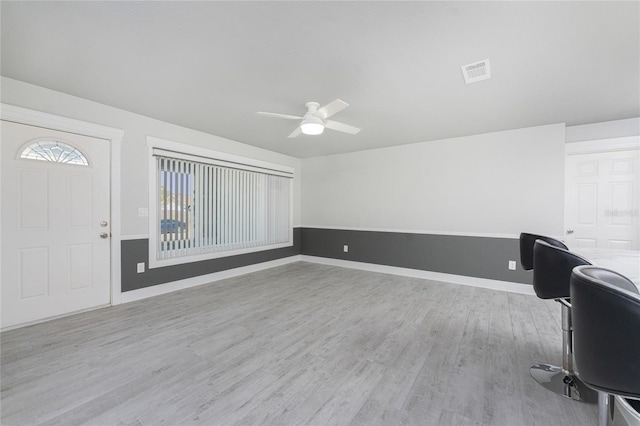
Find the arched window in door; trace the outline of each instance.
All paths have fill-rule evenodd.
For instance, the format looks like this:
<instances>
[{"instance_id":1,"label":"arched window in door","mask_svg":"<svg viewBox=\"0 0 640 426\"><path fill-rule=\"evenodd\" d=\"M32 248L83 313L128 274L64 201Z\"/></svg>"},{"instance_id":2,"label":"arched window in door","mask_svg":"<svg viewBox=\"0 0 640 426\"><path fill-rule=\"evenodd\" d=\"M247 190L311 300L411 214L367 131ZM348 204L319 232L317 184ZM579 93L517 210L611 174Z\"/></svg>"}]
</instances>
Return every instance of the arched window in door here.
<instances>
[{"instance_id":1,"label":"arched window in door","mask_svg":"<svg viewBox=\"0 0 640 426\"><path fill-rule=\"evenodd\" d=\"M87 158L79 150L68 144L60 141L50 140L41 140L32 143L25 148L20 155L20 158L68 164L82 165L87 166L89 165Z\"/></svg>"}]
</instances>

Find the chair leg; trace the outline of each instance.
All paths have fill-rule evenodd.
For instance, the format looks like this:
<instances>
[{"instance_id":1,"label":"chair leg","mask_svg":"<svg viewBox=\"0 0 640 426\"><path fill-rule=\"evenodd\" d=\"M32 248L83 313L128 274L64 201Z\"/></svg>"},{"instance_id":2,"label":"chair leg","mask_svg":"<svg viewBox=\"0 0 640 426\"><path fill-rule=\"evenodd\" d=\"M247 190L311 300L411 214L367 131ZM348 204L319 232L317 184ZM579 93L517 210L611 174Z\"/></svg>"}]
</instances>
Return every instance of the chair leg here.
<instances>
[{"instance_id":1,"label":"chair leg","mask_svg":"<svg viewBox=\"0 0 640 426\"><path fill-rule=\"evenodd\" d=\"M530 372L533 378L543 386L552 391L568 398L579 401L591 403L596 403L598 399L597 393L593 390L585 385L576 375L573 365L573 351L571 309L566 305L561 303L562 309L563 356L563 363L562 367L545 364L538 364L531 367Z\"/></svg>"},{"instance_id":2,"label":"chair leg","mask_svg":"<svg viewBox=\"0 0 640 426\"><path fill-rule=\"evenodd\" d=\"M562 321L563 368L568 374L574 376L575 374L573 363L573 340L572 321L571 310L567 305L561 305Z\"/></svg>"},{"instance_id":3,"label":"chair leg","mask_svg":"<svg viewBox=\"0 0 640 426\"><path fill-rule=\"evenodd\" d=\"M598 426L611 426L613 422L614 409L614 405L615 401L614 396L604 392L598 392Z\"/></svg>"}]
</instances>

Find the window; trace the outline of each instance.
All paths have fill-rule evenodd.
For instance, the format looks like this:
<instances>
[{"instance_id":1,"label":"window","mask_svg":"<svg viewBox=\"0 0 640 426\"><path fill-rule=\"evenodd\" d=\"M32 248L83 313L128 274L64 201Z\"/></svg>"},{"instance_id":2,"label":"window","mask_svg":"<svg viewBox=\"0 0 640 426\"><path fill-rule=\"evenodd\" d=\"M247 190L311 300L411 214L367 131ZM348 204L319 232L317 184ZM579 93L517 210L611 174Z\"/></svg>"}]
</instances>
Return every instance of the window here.
<instances>
[{"instance_id":1,"label":"window","mask_svg":"<svg viewBox=\"0 0 640 426\"><path fill-rule=\"evenodd\" d=\"M159 140L149 138L155 142L151 149L151 163L152 171L150 222L150 267L162 266L289 246L293 244L291 216L293 169L210 151L203 152L183 145L180 152L158 146Z\"/></svg>"},{"instance_id":2,"label":"window","mask_svg":"<svg viewBox=\"0 0 640 426\"><path fill-rule=\"evenodd\" d=\"M72 146L60 141L41 140L30 144L21 153L20 158L69 164L81 165L88 166L89 164L85 156L78 150Z\"/></svg>"}]
</instances>

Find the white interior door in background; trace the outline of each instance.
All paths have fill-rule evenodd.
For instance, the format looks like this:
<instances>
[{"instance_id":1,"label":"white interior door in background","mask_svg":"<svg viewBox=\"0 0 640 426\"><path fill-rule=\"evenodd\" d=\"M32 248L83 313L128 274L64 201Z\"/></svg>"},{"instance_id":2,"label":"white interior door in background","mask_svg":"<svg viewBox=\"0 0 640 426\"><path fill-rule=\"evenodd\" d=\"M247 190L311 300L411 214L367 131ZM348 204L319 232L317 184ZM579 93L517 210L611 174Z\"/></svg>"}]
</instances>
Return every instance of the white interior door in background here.
<instances>
[{"instance_id":1,"label":"white interior door in background","mask_svg":"<svg viewBox=\"0 0 640 426\"><path fill-rule=\"evenodd\" d=\"M1 121L2 186L1 309L1 325L3 329L110 304L111 287L110 266L110 143L105 140L26 125Z\"/></svg>"},{"instance_id":2,"label":"white interior door in background","mask_svg":"<svg viewBox=\"0 0 640 426\"><path fill-rule=\"evenodd\" d=\"M640 150L634 149L621 151L568 155L566 166L566 242L571 249L587 248L600 248L640 250L639 200L640 182Z\"/></svg>"}]
</instances>

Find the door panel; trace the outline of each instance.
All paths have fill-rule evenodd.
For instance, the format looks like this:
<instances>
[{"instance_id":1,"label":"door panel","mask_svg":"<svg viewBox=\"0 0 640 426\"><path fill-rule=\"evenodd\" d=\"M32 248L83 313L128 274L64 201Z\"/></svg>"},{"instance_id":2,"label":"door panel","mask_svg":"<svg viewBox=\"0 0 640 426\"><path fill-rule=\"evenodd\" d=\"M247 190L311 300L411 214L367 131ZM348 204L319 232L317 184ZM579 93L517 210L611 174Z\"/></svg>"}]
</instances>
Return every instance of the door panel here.
<instances>
[{"instance_id":1,"label":"door panel","mask_svg":"<svg viewBox=\"0 0 640 426\"><path fill-rule=\"evenodd\" d=\"M111 291L110 262L110 239L99 238L101 232L109 233L109 227L100 227L101 220L109 223L110 197L109 177L110 145L106 140L2 121L2 285L2 328L10 327L109 304ZM46 141L59 141L77 149L87 157L88 165L56 162L65 157L55 145L46 161L19 157L25 147L35 142L48 146Z\"/></svg>"},{"instance_id":2,"label":"door panel","mask_svg":"<svg viewBox=\"0 0 640 426\"><path fill-rule=\"evenodd\" d=\"M630 240L609 240L609 248L613 249L626 250L631 250L633 242Z\"/></svg>"},{"instance_id":3,"label":"door panel","mask_svg":"<svg viewBox=\"0 0 640 426\"><path fill-rule=\"evenodd\" d=\"M578 219L577 223L583 226L596 226L597 222L597 185L593 184L578 184Z\"/></svg>"},{"instance_id":4,"label":"door panel","mask_svg":"<svg viewBox=\"0 0 640 426\"><path fill-rule=\"evenodd\" d=\"M571 248L596 248L597 246L597 240L592 238L591 239L587 238L575 238L574 243L570 244Z\"/></svg>"},{"instance_id":5,"label":"door panel","mask_svg":"<svg viewBox=\"0 0 640 426\"><path fill-rule=\"evenodd\" d=\"M18 183L20 190L19 196L20 200L19 204L20 210L18 216L21 230L46 230L48 225L48 175L47 170L20 170Z\"/></svg>"},{"instance_id":6,"label":"door panel","mask_svg":"<svg viewBox=\"0 0 640 426\"><path fill-rule=\"evenodd\" d=\"M49 263L49 247L33 247L31 248L19 249L19 280L18 280L20 299L22 300L49 295L49 279L48 275Z\"/></svg>"},{"instance_id":7,"label":"door panel","mask_svg":"<svg viewBox=\"0 0 640 426\"><path fill-rule=\"evenodd\" d=\"M621 226L628 227L632 226L633 218L631 214L617 214L615 213L631 212L633 205L632 182L620 182L618 183L612 183L610 188L611 199L609 204L611 205L611 212L609 213L611 226Z\"/></svg>"},{"instance_id":8,"label":"door panel","mask_svg":"<svg viewBox=\"0 0 640 426\"><path fill-rule=\"evenodd\" d=\"M68 219L70 228L79 229L90 229L91 225L92 209L92 201L91 194L93 193L91 175L84 173L75 173L68 176L67 180L69 213Z\"/></svg>"},{"instance_id":9,"label":"door panel","mask_svg":"<svg viewBox=\"0 0 640 426\"><path fill-rule=\"evenodd\" d=\"M78 289L91 287L93 283L92 276L92 263L93 244L73 244L68 246L68 266L70 290L74 290Z\"/></svg>"}]
</instances>

